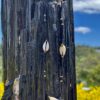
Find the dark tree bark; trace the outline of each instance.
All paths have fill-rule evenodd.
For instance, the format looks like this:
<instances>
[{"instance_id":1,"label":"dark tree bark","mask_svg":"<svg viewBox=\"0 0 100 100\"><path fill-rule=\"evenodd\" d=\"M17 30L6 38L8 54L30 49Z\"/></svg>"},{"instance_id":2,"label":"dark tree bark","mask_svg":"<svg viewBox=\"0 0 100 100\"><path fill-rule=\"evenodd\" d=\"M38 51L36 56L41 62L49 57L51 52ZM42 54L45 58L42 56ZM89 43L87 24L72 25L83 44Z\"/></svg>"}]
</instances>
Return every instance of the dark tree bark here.
<instances>
[{"instance_id":1,"label":"dark tree bark","mask_svg":"<svg viewBox=\"0 0 100 100\"><path fill-rule=\"evenodd\" d=\"M76 91L75 58L75 53L74 36L73 17L73 13L72 0L2 0L2 19L3 41L3 61L4 67L3 65L4 73L4 82L6 83L5 88L5 92L3 98L3 100L49 100L49 96L57 98L59 100L76 100ZM18 92L16 89L17 86ZM18 93L14 92L17 91Z\"/></svg>"}]
</instances>

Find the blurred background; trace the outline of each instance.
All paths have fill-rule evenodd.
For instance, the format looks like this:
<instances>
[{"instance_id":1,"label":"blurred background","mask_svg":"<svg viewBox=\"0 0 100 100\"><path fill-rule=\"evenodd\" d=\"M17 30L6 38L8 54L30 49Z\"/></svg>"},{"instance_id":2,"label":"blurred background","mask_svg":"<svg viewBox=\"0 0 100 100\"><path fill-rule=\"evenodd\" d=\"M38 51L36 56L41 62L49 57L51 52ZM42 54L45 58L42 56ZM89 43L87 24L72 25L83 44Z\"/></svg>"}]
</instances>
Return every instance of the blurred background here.
<instances>
[{"instance_id":1,"label":"blurred background","mask_svg":"<svg viewBox=\"0 0 100 100\"><path fill-rule=\"evenodd\" d=\"M73 2L74 8L74 13L75 35L76 51L76 66L77 78L77 82L83 82L89 85L100 85L100 0L74 0L74 4Z\"/></svg>"},{"instance_id":2,"label":"blurred background","mask_svg":"<svg viewBox=\"0 0 100 100\"><path fill-rule=\"evenodd\" d=\"M76 53L76 67L77 83L81 83L85 85L85 87L94 86L92 87L99 86L100 86L100 0L73 0L74 14L75 37ZM2 37L1 20L1 13L0 16L0 82L2 82L2 49ZM0 1L0 13L1 11L1 0ZM88 88L84 88L88 90L90 89ZM94 100L98 100L100 99L96 99ZM83 100L85 100L84 98ZM99 91L100 93L100 90Z\"/></svg>"}]
</instances>

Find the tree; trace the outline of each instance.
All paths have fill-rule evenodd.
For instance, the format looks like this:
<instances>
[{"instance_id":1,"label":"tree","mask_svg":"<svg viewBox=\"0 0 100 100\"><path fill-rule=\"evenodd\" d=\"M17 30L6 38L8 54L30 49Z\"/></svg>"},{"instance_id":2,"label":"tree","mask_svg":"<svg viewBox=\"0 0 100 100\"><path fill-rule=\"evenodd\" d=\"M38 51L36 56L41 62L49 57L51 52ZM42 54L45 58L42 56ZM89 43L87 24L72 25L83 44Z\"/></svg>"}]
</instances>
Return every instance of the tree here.
<instances>
[{"instance_id":1,"label":"tree","mask_svg":"<svg viewBox=\"0 0 100 100\"><path fill-rule=\"evenodd\" d=\"M4 65L4 81L8 80L7 81L6 86L7 88L5 92L4 98L8 99L21 100L46 100L50 96L60 99L67 100L75 100L76 98L75 74L75 54L73 24L73 17L72 0L64 0L66 1L58 0L24 0L2 0L2 18L3 40L3 47L4 53L3 51ZM10 95L6 96L8 91L10 91ZM13 93L11 93L11 92L13 88ZM17 90L18 88L19 86L19 90Z\"/></svg>"}]
</instances>

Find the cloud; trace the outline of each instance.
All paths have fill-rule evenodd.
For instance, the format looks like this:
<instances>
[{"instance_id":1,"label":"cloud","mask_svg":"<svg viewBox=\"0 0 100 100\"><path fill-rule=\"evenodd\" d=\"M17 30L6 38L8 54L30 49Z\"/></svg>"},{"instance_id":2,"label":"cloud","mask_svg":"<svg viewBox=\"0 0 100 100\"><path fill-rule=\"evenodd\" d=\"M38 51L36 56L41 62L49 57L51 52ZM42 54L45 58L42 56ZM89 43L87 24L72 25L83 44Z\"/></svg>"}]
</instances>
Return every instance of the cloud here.
<instances>
[{"instance_id":1,"label":"cloud","mask_svg":"<svg viewBox=\"0 0 100 100\"><path fill-rule=\"evenodd\" d=\"M75 32L83 34L86 34L91 32L91 29L87 27L79 26L81 27L76 27L75 30Z\"/></svg>"},{"instance_id":2,"label":"cloud","mask_svg":"<svg viewBox=\"0 0 100 100\"><path fill-rule=\"evenodd\" d=\"M77 12L81 12L90 14L99 13L100 13L100 0L73 0L74 2L73 1L74 11Z\"/></svg>"}]
</instances>

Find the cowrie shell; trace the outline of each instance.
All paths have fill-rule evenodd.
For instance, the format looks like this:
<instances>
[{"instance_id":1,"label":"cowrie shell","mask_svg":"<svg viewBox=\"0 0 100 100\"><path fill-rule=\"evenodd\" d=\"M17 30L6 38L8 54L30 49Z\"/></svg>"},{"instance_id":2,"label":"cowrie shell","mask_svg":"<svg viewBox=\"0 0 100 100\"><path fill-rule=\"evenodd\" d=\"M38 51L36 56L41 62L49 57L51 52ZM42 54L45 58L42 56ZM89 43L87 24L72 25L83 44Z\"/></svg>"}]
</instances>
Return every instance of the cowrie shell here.
<instances>
[{"instance_id":1,"label":"cowrie shell","mask_svg":"<svg viewBox=\"0 0 100 100\"><path fill-rule=\"evenodd\" d=\"M43 49L44 53L48 52L49 50L49 42L46 40L43 44Z\"/></svg>"},{"instance_id":2,"label":"cowrie shell","mask_svg":"<svg viewBox=\"0 0 100 100\"><path fill-rule=\"evenodd\" d=\"M65 56L66 52L66 46L62 43L59 49L60 54L62 58Z\"/></svg>"},{"instance_id":3,"label":"cowrie shell","mask_svg":"<svg viewBox=\"0 0 100 100\"><path fill-rule=\"evenodd\" d=\"M58 99L54 97L48 96L50 100L58 100Z\"/></svg>"}]
</instances>

